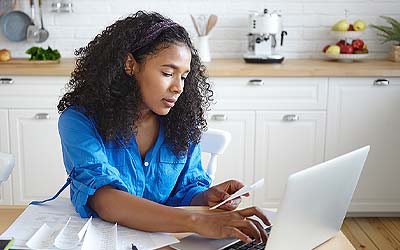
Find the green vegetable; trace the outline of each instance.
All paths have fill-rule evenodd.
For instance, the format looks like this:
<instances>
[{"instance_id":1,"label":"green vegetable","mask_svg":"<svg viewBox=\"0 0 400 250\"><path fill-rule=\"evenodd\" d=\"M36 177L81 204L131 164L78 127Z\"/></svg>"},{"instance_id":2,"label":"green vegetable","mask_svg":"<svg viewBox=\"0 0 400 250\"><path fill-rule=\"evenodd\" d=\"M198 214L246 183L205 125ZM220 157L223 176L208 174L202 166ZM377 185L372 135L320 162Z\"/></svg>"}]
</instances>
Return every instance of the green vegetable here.
<instances>
[{"instance_id":1,"label":"green vegetable","mask_svg":"<svg viewBox=\"0 0 400 250\"><path fill-rule=\"evenodd\" d=\"M56 50L51 49L51 47L49 47L46 49L44 49L40 47L35 47L35 46L30 48L25 52L31 56L29 60L58 60L61 58L61 54Z\"/></svg>"},{"instance_id":2,"label":"green vegetable","mask_svg":"<svg viewBox=\"0 0 400 250\"><path fill-rule=\"evenodd\" d=\"M393 41L397 44L396 45L400 46L400 21L397 20L393 18L386 16L382 16L380 17L386 21L386 22L390 24L390 26L380 25L371 25L371 27L375 29L381 33L378 33L379 36L384 39L382 43Z\"/></svg>"}]
</instances>

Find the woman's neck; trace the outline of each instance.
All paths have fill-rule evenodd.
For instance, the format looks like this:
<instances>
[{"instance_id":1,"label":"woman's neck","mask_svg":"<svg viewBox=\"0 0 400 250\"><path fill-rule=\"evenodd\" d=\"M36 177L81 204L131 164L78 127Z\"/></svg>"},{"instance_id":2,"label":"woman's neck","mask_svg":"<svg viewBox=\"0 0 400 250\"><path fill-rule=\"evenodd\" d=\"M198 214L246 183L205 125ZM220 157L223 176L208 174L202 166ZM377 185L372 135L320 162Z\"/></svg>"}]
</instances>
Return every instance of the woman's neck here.
<instances>
[{"instance_id":1,"label":"woman's neck","mask_svg":"<svg viewBox=\"0 0 400 250\"><path fill-rule=\"evenodd\" d=\"M141 127L144 126L146 126L146 124L152 123L156 117L156 114L149 109L145 109L147 110L141 110L139 114L139 119L138 117L137 125Z\"/></svg>"}]
</instances>

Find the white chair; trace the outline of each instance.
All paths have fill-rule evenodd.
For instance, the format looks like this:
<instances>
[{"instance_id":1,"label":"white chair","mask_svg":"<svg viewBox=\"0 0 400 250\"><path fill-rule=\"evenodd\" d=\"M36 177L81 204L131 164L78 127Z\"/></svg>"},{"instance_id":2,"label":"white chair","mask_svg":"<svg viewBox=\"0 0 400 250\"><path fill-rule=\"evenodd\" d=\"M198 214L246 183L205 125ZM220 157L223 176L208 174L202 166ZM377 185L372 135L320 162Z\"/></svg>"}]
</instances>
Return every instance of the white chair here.
<instances>
[{"instance_id":1,"label":"white chair","mask_svg":"<svg viewBox=\"0 0 400 250\"><path fill-rule=\"evenodd\" d=\"M211 155L210 159L207 165L207 171L213 182L214 180L217 167L217 157L222 154L230 142L231 138L231 134L228 132L223 130L208 128L208 130L202 135L201 140L201 144L202 152L210 153Z\"/></svg>"},{"instance_id":2,"label":"white chair","mask_svg":"<svg viewBox=\"0 0 400 250\"><path fill-rule=\"evenodd\" d=\"M13 155L6 153L4 153L0 152L0 183L7 180L11 173L14 166L15 160Z\"/></svg>"}]
</instances>

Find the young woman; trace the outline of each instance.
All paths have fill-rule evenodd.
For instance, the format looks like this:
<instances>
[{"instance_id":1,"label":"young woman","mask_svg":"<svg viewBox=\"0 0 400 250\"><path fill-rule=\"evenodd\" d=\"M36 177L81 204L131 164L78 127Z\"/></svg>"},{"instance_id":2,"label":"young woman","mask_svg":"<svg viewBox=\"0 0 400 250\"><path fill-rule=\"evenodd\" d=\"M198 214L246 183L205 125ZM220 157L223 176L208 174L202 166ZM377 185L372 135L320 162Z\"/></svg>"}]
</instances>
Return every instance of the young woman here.
<instances>
[{"instance_id":1,"label":"young woman","mask_svg":"<svg viewBox=\"0 0 400 250\"><path fill-rule=\"evenodd\" d=\"M176 23L156 13L147 13L141 11L109 26L85 47L75 52L78 57L75 70L67 87L68 91L57 105L60 112L59 127L65 166L71 181L71 200L77 211L83 217L99 215L102 219L144 231L181 232L195 232L210 238L236 237L248 243L252 238L264 242L267 237L260 223L247 217L256 215L269 225L268 220L258 208L254 207L234 211L240 202L240 198L221 207L227 212L208 215L193 213L174 206L201 205L212 206L227 198L243 186L240 182L231 180L210 188L210 179L202 168L199 142L202 132L206 129L205 112L209 105L212 95L205 71L185 29Z\"/></svg>"}]
</instances>

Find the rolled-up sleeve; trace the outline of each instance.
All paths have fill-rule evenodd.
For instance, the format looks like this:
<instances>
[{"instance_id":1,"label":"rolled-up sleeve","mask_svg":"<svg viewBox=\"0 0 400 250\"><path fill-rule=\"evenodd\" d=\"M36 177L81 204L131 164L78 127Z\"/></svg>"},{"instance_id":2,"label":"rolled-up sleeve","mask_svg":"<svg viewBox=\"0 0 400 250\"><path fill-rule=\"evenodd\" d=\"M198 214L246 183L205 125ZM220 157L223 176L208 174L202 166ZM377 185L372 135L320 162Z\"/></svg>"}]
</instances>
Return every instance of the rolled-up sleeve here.
<instances>
[{"instance_id":1,"label":"rolled-up sleeve","mask_svg":"<svg viewBox=\"0 0 400 250\"><path fill-rule=\"evenodd\" d=\"M64 164L71 179L71 200L77 212L83 217L98 216L87 204L88 197L94 194L97 189L105 185L110 185L116 188L124 191L128 191L126 185L120 177L119 171L114 167L109 164L103 143L101 137L98 133L93 122L81 113L71 108L69 108L62 113L58 123L58 127L61 140Z\"/></svg>"},{"instance_id":2,"label":"rolled-up sleeve","mask_svg":"<svg viewBox=\"0 0 400 250\"><path fill-rule=\"evenodd\" d=\"M188 154L188 158L184 168L181 173L175 186L171 194L167 200L165 205L174 206L189 206L194 196L201 192L205 191L210 187L211 181L210 177L202 167L201 158L201 151L200 144L190 146Z\"/></svg>"}]
</instances>

